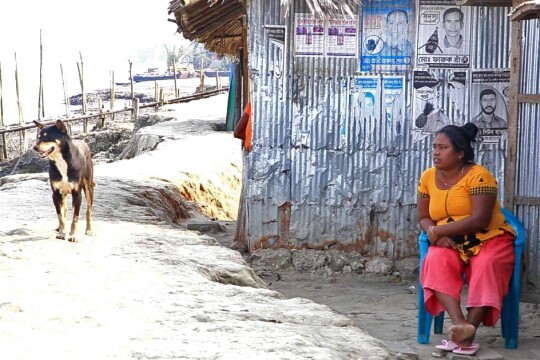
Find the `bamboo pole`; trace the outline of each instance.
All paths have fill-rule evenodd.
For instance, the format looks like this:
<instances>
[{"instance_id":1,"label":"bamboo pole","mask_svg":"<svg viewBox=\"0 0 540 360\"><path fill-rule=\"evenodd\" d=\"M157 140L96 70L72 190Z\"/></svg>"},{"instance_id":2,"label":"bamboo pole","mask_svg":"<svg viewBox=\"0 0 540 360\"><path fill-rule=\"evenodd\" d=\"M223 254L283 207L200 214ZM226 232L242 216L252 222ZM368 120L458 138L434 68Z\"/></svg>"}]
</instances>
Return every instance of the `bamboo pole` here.
<instances>
[{"instance_id":1,"label":"bamboo pole","mask_svg":"<svg viewBox=\"0 0 540 360\"><path fill-rule=\"evenodd\" d=\"M131 99L135 98L134 97L134 83L132 71L132 65L133 65L131 60L129 60L129 75L131 91Z\"/></svg>"},{"instance_id":2,"label":"bamboo pole","mask_svg":"<svg viewBox=\"0 0 540 360\"><path fill-rule=\"evenodd\" d=\"M40 77L39 84L38 105L38 114L37 119L40 120L45 116L44 113L43 91L43 56L42 35L42 29L40 29Z\"/></svg>"},{"instance_id":3,"label":"bamboo pole","mask_svg":"<svg viewBox=\"0 0 540 360\"><path fill-rule=\"evenodd\" d=\"M105 121L104 106L101 97L98 98L99 116L97 124L97 128L103 128L104 126Z\"/></svg>"},{"instance_id":4,"label":"bamboo pole","mask_svg":"<svg viewBox=\"0 0 540 360\"><path fill-rule=\"evenodd\" d=\"M109 102L110 106L110 110L113 111L115 107L115 78L114 71L115 70L111 71L111 75L110 96ZM115 121L115 113L113 112L111 116L111 120Z\"/></svg>"},{"instance_id":5,"label":"bamboo pole","mask_svg":"<svg viewBox=\"0 0 540 360\"><path fill-rule=\"evenodd\" d=\"M219 75L219 70L216 70L215 81L216 79L216 87L217 89L221 89L221 81L220 81L221 79Z\"/></svg>"},{"instance_id":6,"label":"bamboo pole","mask_svg":"<svg viewBox=\"0 0 540 360\"><path fill-rule=\"evenodd\" d=\"M0 127L4 126L3 96L2 87L2 77L1 62L0 65ZM5 159L3 160L8 160L7 153L7 139L6 134L2 134L2 150L0 153L0 160Z\"/></svg>"},{"instance_id":7,"label":"bamboo pole","mask_svg":"<svg viewBox=\"0 0 540 360\"><path fill-rule=\"evenodd\" d=\"M78 61L77 64L78 72L79 76L79 80L81 89L82 101L82 112L84 116L87 112L87 107L86 96L84 88L84 66L81 52L79 52L80 58L80 64ZM88 121L86 118L83 123L83 132L86 133L88 132Z\"/></svg>"},{"instance_id":8,"label":"bamboo pole","mask_svg":"<svg viewBox=\"0 0 540 360\"><path fill-rule=\"evenodd\" d=\"M511 21L511 42L510 65L510 85L508 117L507 146L507 154L505 158L505 166L504 203L504 207L511 211L515 211L515 196L516 178L518 155L518 141L519 111L520 105L518 100L520 91L521 61L521 42L522 30L520 21Z\"/></svg>"},{"instance_id":9,"label":"bamboo pole","mask_svg":"<svg viewBox=\"0 0 540 360\"><path fill-rule=\"evenodd\" d=\"M159 89L157 81L155 79L154 84L154 100L157 104L159 101ZM156 107L157 109L157 106Z\"/></svg>"},{"instance_id":10,"label":"bamboo pole","mask_svg":"<svg viewBox=\"0 0 540 360\"><path fill-rule=\"evenodd\" d=\"M133 97L132 100L132 104L133 109L132 110L132 116L134 121L136 122L139 116L140 107L139 106L139 98Z\"/></svg>"},{"instance_id":11,"label":"bamboo pole","mask_svg":"<svg viewBox=\"0 0 540 360\"><path fill-rule=\"evenodd\" d=\"M19 125L24 125L24 119L21 100L20 98L20 94L19 79L18 70L17 57L15 52L15 74L16 92L18 109L19 121ZM21 155L26 151L28 147L26 135L26 131L22 130L20 133L20 143L19 154Z\"/></svg>"},{"instance_id":12,"label":"bamboo pole","mask_svg":"<svg viewBox=\"0 0 540 360\"><path fill-rule=\"evenodd\" d=\"M201 58L201 62L200 77L200 85L199 92L204 92L205 90L204 84L205 82L204 65L204 58Z\"/></svg>"},{"instance_id":13,"label":"bamboo pole","mask_svg":"<svg viewBox=\"0 0 540 360\"><path fill-rule=\"evenodd\" d=\"M177 94L177 74L176 61L177 60L173 59L173 65L174 83L174 92L176 98Z\"/></svg>"},{"instance_id":14,"label":"bamboo pole","mask_svg":"<svg viewBox=\"0 0 540 360\"><path fill-rule=\"evenodd\" d=\"M63 88L64 99L65 107L65 112L66 117L69 117L70 113L70 106L67 88L64 74L62 64L60 64L60 69L62 82Z\"/></svg>"}]
</instances>

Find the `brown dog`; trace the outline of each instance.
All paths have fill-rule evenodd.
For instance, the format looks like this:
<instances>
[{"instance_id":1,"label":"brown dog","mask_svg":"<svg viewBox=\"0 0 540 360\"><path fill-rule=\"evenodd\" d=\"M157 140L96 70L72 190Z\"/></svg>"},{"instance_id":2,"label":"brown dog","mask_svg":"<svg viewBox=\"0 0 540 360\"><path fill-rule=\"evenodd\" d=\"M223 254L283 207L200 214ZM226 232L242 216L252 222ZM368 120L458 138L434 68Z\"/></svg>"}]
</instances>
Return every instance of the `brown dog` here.
<instances>
[{"instance_id":1,"label":"brown dog","mask_svg":"<svg viewBox=\"0 0 540 360\"><path fill-rule=\"evenodd\" d=\"M86 219L86 235L92 235L92 216L93 194L95 183L93 179L93 165L90 148L84 141L71 139L65 125L60 119L54 125L46 126L34 120L34 122L40 130L37 143L34 149L40 157L49 159L49 176L53 200L59 222L57 239L66 239L67 210L67 197L70 193L72 197L73 217L69 234L67 239L71 242L76 242L76 233L82 199L82 190L84 190L87 204Z\"/></svg>"}]
</instances>

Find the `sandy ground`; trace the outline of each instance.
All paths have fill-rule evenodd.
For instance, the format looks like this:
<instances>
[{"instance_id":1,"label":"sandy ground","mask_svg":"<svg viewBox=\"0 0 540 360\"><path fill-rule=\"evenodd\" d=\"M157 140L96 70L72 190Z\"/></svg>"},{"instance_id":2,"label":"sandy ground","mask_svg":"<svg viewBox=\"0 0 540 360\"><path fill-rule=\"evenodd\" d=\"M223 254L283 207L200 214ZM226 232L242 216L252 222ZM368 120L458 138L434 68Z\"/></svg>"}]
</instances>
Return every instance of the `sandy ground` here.
<instances>
[{"instance_id":1,"label":"sandy ground","mask_svg":"<svg viewBox=\"0 0 540 360\"><path fill-rule=\"evenodd\" d=\"M393 345L404 353L411 352L411 359L431 359L435 344L444 339L444 335L432 335L431 345L419 345L416 340L417 330L417 303L416 282L397 282L391 277L360 275L356 274L330 277L323 277L305 273L281 272L260 275L272 290L276 290L288 298L303 297L328 306L339 314L346 315L371 335ZM506 350L500 334L500 324L494 328L481 328L477 339L484 345L478 355L485 355L484 359L497 359L540 360L540 312L537 305L522 303L519 350ZM224 246L229 247L233 244L235 231L235 221L220 221L224 230L209 234ZM69 285L82 292L92 292L94 284L88 279L79 279L72 277ZM83 324L100 318L114 315L114 309L98 308L99 314L91 318L74 319ZM68 316L75 304L65 303L55 303L51 301L47 306L55 312L67 311ZM110 337L102 340L106 343L113 342L116 331L120 331L129 323L128 319L118 319L122 327L106 329ZM122 272L112 269L104 269L96 267L95 271L103 276L122 277ZM9 313L16 313L20 311L10 303L1 303L0 308ZM160 285L146 281L142 286L137 286L133 291L144 291ZM49 242L42 252L54 252L54 247L65 246L64 243ZM29 292L38 293L46 284L28 284ZM67 258L64 267L54 270L70 272L70 267L78 266ZM123 297L131 294L116 294L117 298L113 299L109 302L121 304ZM1 250L11 257L24 256L6 249ZM53 346L53 343L47 344L46 338L38 346ZM118 269L127 266L119 260ZM445 323L445 332L451 322L447 319ZM33 350L38 358L39 348ZM80 247L76 252L84 251L84 247ZM0 339L0 344L10 339ZM78 344L70 344L75 350ZM106 245L117 246L117 242ZM99 257L101 252L97 251L95 256ZM490 355L494 352L501 357ZM245 257L249 262L249 257L246 253ZM20 271L29 271L21 267ZM48 323L51 319L42 319ZM132 267L137 264L127 264ZM64 319L59 317L59 323ZM0 359L6 358L0 354Z\"/></svg>"},{"instance_id":2,"label":"sandy ground","mask_svg":"<svg viewBox=\"0 0 540 360\"><path fill-rule=\"evenodd\" d=\"M433 353L439 354L435 347L445 336L451 323L449 319L445 319L443 334L432 334L429 345L422 345L417 342L417 330L418 298L416 281L396 281L392 276L350 274L332 277L324 277L307 273L286 271L272 274L258 273L271 289L278 291L288 298L303 297L320 304L326 305L338 313L346 316L354 321L359 327L373 336L384 341L394 349L410 355L411 359L417 358L421 360L434 359ZM481 327L478 332L477 340L483 345L477 354L479 359L540 360L540 310L538 304L521 303L520 340L518 349L514 350L505 349L499 322L495 328ZM224 246L230 246L234 238L235 230L235 222L222 222L224 232L211 234ZM245 257L249 262L249 254Z\"/></svg>"}]
</instances>

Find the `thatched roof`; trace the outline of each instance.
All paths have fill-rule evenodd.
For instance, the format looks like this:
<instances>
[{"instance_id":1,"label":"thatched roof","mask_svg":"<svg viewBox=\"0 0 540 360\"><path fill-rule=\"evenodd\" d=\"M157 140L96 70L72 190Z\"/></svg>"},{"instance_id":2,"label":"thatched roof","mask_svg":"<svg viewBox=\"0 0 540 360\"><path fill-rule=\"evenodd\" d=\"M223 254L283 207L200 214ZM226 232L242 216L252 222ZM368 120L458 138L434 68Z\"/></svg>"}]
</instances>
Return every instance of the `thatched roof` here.
<instances>
[{"instance_id":1,"label":"thatched roof","mask_svg":"<svg viewBox=\"0 0 540 360\"><path fill-rule=\"evenodd\" d=\"M237 58L239 55L239 49L242 43L242 17L245 13L243 0L172 0L169 6L169 13L174 13L176 23L178 27L178 32L183 34L185 38L205 45L207 49L219 55L225 55Z\"/></svg>"},{"instance_id":2,"label":"thatched roof","mask_svg":"<svg viewBox=\"0 0 540 360\"><path fill-rule=\"evenodd\" d=\"M178 27L178 32L182 33L186 39L204 44L207 49L217 54L238 58L239 50L242 46L242 19L245 14L245 4L247 0L171 0L169 7L169 14L173 13ZM354 7L361 4L361 0L305 0L309 8L316 17L323 18L338 14L348 14L352 16ZM293 0L279 0L285 9L284 13L287 14ZM265 0L269 1L278 1L278 0Z\"/></svg>"}]
</instances>

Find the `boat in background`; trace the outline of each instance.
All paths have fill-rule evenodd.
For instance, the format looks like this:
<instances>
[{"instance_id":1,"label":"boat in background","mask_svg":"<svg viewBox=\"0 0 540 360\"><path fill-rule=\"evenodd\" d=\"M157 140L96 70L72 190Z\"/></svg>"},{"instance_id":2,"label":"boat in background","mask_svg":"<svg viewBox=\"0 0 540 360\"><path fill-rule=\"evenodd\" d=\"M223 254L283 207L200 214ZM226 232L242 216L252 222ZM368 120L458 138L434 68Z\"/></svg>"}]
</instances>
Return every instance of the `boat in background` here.
<instances>
[{"instance_id":1,"label":"boat in background","mask_svg":"<svg viewBox=\"0 0 540 360\"><path fill-rule=\"evenodd\" d=\"M216 74L220 74L217 76L224 77L230 77L230 70L223 70L209 69L205 69L204 72L205 76L208 77L216 77Z\"/></svg>"},{"instance_id":2,"label":"boat in background","mask_svg":"<svg viewBox=\"0 0 540 360\"><path fill-rule=\"evenodd\" d=\"M175 78L179 80L182 76L182 73L178 70L175 75L172 71L160 72L158 68L149 68L146 72L141 74L137 74L133 76L133 81L136 82L150 81L165 80L170 80Z\"/></svg>"}]
</instances>

